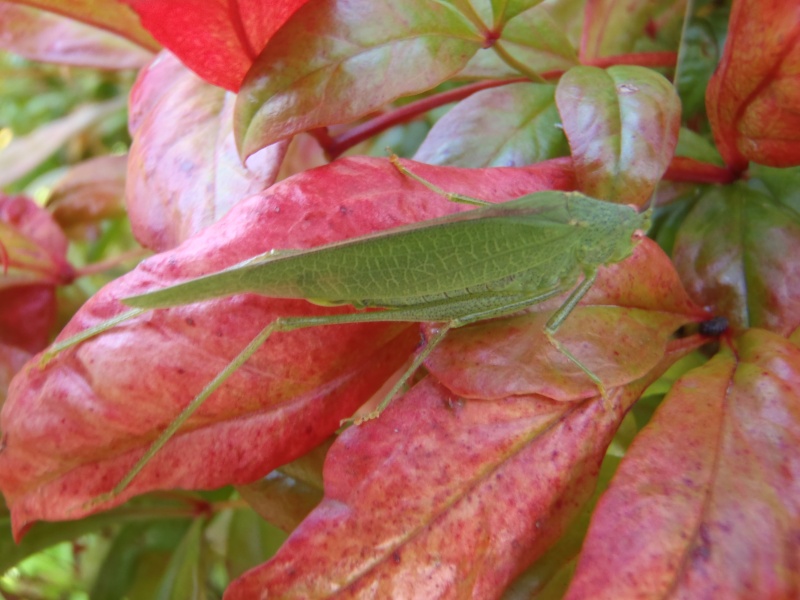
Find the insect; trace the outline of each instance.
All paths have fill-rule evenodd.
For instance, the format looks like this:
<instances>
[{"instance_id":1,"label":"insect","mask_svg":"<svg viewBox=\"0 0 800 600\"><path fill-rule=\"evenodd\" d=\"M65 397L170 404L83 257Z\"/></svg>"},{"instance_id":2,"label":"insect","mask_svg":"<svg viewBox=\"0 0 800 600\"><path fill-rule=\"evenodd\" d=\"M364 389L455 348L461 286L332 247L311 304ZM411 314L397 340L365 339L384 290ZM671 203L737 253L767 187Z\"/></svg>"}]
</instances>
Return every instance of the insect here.
<instances>
[{"instance_id":1,"label":"insect","mask_svg":"<svg viewBox=\"0 0 800 600\"><path fill-rule=\"evenodd\" d=\"M395 156L391 160L402 172L450 200L479 206L468 211L305 250L266 253L225 270L122 300L134 309L54 346L48 356L99 333L146 310L166 308L234 294L249 292L277 298L300 298L321 305L351 305L357 309L374 308L383 310L332 315L278 318L267 326L204 388L158 438L114 490L94 502L99 503L118 495L193 413L235 370L243 364L272 334L310 327L361 322L396 321L439 323L440 327L417 353L413 361L374 412L353 422L358 423L377 417L452 328L511 314L571 290L566 300L551 316L544 327L548 339L592 380L605 398L603 383L553 336L594 283L600 266L617 263L628 257L649 226L650 213L638 213L633 207L596 200L575 192L545 191L497 204L447 193L403 167Z\"/></svg>"}]
</instances>

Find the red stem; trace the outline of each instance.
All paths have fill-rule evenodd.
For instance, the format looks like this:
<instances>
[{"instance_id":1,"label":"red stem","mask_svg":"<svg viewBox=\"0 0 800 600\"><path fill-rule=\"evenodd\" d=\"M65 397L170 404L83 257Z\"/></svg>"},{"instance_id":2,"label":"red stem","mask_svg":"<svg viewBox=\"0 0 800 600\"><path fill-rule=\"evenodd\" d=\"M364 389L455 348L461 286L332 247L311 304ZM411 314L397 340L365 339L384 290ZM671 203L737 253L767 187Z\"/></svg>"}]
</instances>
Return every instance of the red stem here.
<instances>
[{"instance_id":1,"label":"red stem","mask_svg":"<svg viewBox=\"0 0 800 600\"><path fill-rule=\"evenodd\" d=\"M677 182L729 184L738 179L740 174L728 168L702 162L689 158L676 156L672 160L664 175L664 179Z\"/></svg>"},{"instance_id":2,"label":"red stem","mask_svg":"<svg viewBox=\"0 0 800 600\"><path fill-rule=\"evenodd\" d=\"M150 254L149 250L143 249L136 249L116 256L103 261L98 262L87 265L75 271L75 277L81 277L101 273L130 260L140 259Z\"/></svg>"},{"instance_id":3,"label":"red stem","mask_svg":"<svg viewBox=\"0 0 800 600\"><path fill-rule=\"evenodd\" d=\"M600 57L583 61L583 65L594 66L604 68L617 65L634 65L650 67L674 67L677 62L677 53L670 51L665 51L661 52L650 52L623 54L606 57Z\"/></svg>"},{"instance_id":4,"label":"red stem","mask_svg":"<svg viewBox=\"0 0 800 600\"><path fill-rule=\"evenodd\" d=\"M424 98L380 115L370 120L360 124L337 136L331 137L326 129L319 129L311 132L331 159L338 157L349 148L395 125L409 121L437 107L464 99L477 91L519 82L530 81L526 78L522 77L512 79L481 81Z\"/></svg>"}]
</instances>

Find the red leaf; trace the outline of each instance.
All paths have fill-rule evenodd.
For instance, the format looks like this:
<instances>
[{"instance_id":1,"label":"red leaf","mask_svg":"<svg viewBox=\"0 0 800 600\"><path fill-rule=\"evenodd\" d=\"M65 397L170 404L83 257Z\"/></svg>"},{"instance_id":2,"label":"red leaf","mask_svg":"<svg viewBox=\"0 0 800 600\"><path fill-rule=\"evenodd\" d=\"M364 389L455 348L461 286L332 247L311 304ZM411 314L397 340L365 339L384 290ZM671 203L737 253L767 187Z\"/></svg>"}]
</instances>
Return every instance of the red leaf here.
<instances>
[{"instance_id":1,"label":"red leaf","mask_svg":"<svg viewBox=\"0 0 800 600\"><path fill-rule=\"evenodd\" d=\"M238 90L246 73L269 39L306 0L286 0L265 2L261 0L185 0L179 3L169 0L122 0L138 13L144 26L160 42L180 58L181 62L191 69L206 81L232 91Z\"/></svg>"},{"instance_id":2,"label":"red leaf","mask_svg":"<svg viewBox=\"0 0 800 600\"><path fill-rule=\"evenodd\" d=\"M332 446L325 465L325 499L288 539L270 562L250 571L228 587L225 600L265 597L320 598L491 598L559 538L593 490L604 453L624 413L647 384L644 380L612 394L613 409L608 411L602 401L560 403L533 396L512 396L496 401L473 401L456 398L430 376L393 404L377 420L345 432Z\"/></svg>"},{"instance_id":3,"label":"red leaf","mask_svg":"<svg viewBox=\"0 0 800 600\"><path fill-rule=\"evenodd\" d=\"M797 567L800 545L800 349L776 335L762 330L750 330L737 341L736 353L726 349L706 365L692 371L678 381L647 428L635 439L594 516L567 599L663 598L667 596L693 598L796 598L800 583Z\"/></svg>"},{"instance_id":4,"label":"red leaf","mask_svg":"<svg viewBox=\"0 0 800 600\"><path fill-rule=\"evenodd\" d=\"M235 96L205 82L181 65L175 57L164 51L147 69L141 72L132 93L130 129L134 140L129 153L127 181L127 204L132 227L137 240L144 246L159 251L171 248L220 218L240 200L267 188L274 182L286 148L286 143L275 144L256 153L243 164L236 151L232 129L232 118Z\"/></svg>"},{"instance_id":5,"label":"red leaf","mask_svg":"<svg viewBox=\"0 0 800 600\"><path fill-rule=\"evenodd\" d=\"M770 166L786 167L800 164L800 114L797 109L800 104L800 4L795 0L734 0L723 57L707 88L706 108L719 151L731 169L741 172L750 160Z\"/></svg>"},{"instance_id":6,"label":"red leaf","mask_svg":"<svg viewBox=\"0 0 800 600\"><path fill-rule=\"evenodd\" d=\"M300 300L281 301L249 294L148 313L57 356L44 370L32 362L15 380L0 420L7 446L0 456L0 486L8 500L17 537L33 520L75 518L90 511L84 503L114 486L170 421L260 330L277 315L320 313L324 310ZM111 505L146 490L180 487L208 488L251 481L319 444L405 361L418 341L418 332L406 325L380 323L305 330L275 336L207 402ZM303 248L463 210L402 175L384 159L351 158L295 176L237 205L225 218L199 233L175 250L157 255L102 290L79 311L60 337L65 338L123 311L119 298L226 267L274 248ZM545 188L569 188L572 183L569 161L554 161L526 168L471 170L413 165L415 171L446 189L492 199L507 199Z\"/></svg>"},{"instance_id":7,"label":"red leaf","mask_svg":"<svg viewBox=\"0 0 800 600\"><path fill-rule=\"evenodd\" d=\"M67 239L48 213L29 200L21 197L8 197L0 195L0 299L0 343L15 346L30 352L38 351L46 346L56 318L55 286L69 283L74 276L73 268L66 262Z\"/></svg>"},{"instance_id":8,"label":"red leaf","mask_svg":"<svg viewBox=\"0 0 800 600\"><path fill-rule=\"evenodd\" d=\"M7 344L32 353L39 351L46 347L50 338L50 333L57 322L55 286L43 284L28 284L0 290L0 344Z\"/></svg>"},{"instance_id":9,"label":"red leaf","mask_svg":"<svg viewBox=\"0 0 800 600\"><path fill-rule=\"evenodd\" d=\"M6 0L14 3L27 5L44 10L53 12L117 34L136 43L144 48L155 51L159 49L159 45L141 25L131 9L117 0L42 0Z\"/></svg>"},{"instance_id":10,"label":"red leaf","mask_svg":"<svg viewBox=\"0 0 800 600\"><path fill-rule=\"evenodd\" d=\"M152 54L141 47L115 35L51 13L7 2L0 2L0 22L3 26L0 32L0 47L32 60L105 69L128 69L141 67L152 58Z\"/></svg>"},{"instance_id":11,"label":"red leaf","mask_svg":"<svg viewBox=\"0 0 800 600\"><path fill-rule=\"evenodd\" d=\"M620 387L644 376L662 360L672 334L682 325L707 319L709 315L689 299L667 257L654 242L644 239L627 261L601 269L596 285L558 330L556 337L602 380L607 388ZM544 326L552 311L565 300L564 296L533 307L534 311L522 316L481 323L452 331L425 364L453 393L466 398L497 399L513 394L540 394L559 401L572 401L598 395L597 387L584 373L549 342L544 333Z\"/></svg>"}]
</instances>

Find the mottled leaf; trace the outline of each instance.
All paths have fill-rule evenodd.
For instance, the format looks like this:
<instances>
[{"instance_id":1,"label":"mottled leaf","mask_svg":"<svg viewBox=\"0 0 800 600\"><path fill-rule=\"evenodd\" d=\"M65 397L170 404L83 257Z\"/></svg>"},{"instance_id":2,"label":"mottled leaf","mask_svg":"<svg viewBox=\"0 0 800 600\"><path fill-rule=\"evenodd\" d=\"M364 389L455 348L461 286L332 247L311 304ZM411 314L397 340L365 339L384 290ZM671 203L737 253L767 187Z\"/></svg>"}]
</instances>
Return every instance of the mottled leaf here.
<instances>
[{"instance_id":1,"label":"mottled leaf","mask_svg":"<svg viewBox=\"0 0 800 600\"><path fill-rule=\"evenodd\" d=\"M287 143L275 144L252 155L243 165L236 151L232 129L232 118L235 96L205 82L180 64L174 56L165 52L140 74L132 94L130 127L133 139L129 155L127 179L127 204L132 228L137 239L143 246L159 251L172 248L196 232L219 219L239 201L268 187L275 181Z\"/></svg>"},{"instance_id":2,"label":"mottled leaf","mask_svg":"<svg viewBox=\"0 0 800 600\"><path fill-rule=\"evenodd\" d=\"M3 1L0 5L0 48L36 61L108 69L128 69L141 67L152 58L152 54L138 45L104 31L58 15L25 6Z\"/></svg>"},{"instance_id":3,"label":"mottled leaf","mask_svg":"<svg viewBox=\"0 0 800 600\"><path fill-rule=\"evenodd\" d=\"M16 377L0 419L6 449L0 454L0 486L10 505L17 537L33 520L74 518L105 506L87 508L85 503L116 484L169 422L275 316L331 312L301 300L278 300L247 294L145 314L57 356L42 369L35 361ZM147 490L181 487L208 488L251 482L320 444L406 360L419 341L418 330L405 324L374 323L311 329L276 335L222 386L150 462L124 493L105 507ZM61 335L62 340L125 310L119 298L224 268L274 248L308 247L458 211L467 207L446 201L400 173L384 159L345 159L291 178L237 205L220 221L208 227L175 250L154 256L95 295L77 314ZM517 197L544 188L569 189L572 183L570 165L556 161L527 168L474 170L414 165L415 172L453 191L498 200Z\"/></svg>"},{"instance_id":4,"label":"mottled leaf","mask_svg":"<svg viewBox=\"0 0 800 600\"><path fill-rule=\"evenodd\" d=\"M677 234L673 251L673 260L690 295L698 303L711 307L714 314L726 316L734 328L761 327L786 335L800 325L800 272L793 261L786 258L800 254L800 213L773 196L742 183L708 189L700 198L686 218Z\"/></svg>"},{"instance_id":5,"label":"mottled leaf","mask_svg":"<svg viewBox=\"0 0 800 600\"><path fill-rule=\"evenodd\" d=\"M389 0L318 0L300 9L272 38L254 64L243 84L236 108L236 137L240 153L245 157L266 146L300 132L324 126L349 122L381 107L394 99L431 89L461 69L483 44L483 36L453 8L431 0L408 0L400 3Z\"/></svg>"},{"instance_id":6,"label":"mottled leaf","mask_svg":"<svg viewBox=\"0 0 800 600\"><path fill-rule=\"evenodd\" d=\"M667 598L795 598L800 590L797 562L800 545L800 350L779 336L762 330L750 330L737 340L735 353L727 348L706 365L692 371L677 382L646 429L635 440L604 497L598 504L567 599Z\"/></svg>"},{"instance_id":7,"label":"mottled leaf","mask_svg":"<svg viewBox=\"0 0 800 600\"><path fill-rule=\"evenodd\" d=\"M395 402L377 420L345 432L331 447L325 469L325 499L289 538L272 560L230 584L224 600L236 600L261 596L293 598L354 598L368 596L386 598L491 598L558 539L592 493L605 450L624 412L646 385L643 380L612 394L610 410L600 401L560 403L533 396L511 396L494 402L461 400L429 377Z\"/></svg>"},{"instance_id":8,"label":"mottled leaf","mask_svg":"<svg viewBox=\"0 0 800 600\"><path fill-rule=\"evenodd\" d=\"M159 45L140 23L135 13L121 2L114 0L5 0L9 2L27 5L62 15L117 34L136 43L144 48L154 51L159 49Z\"/></svg>"},{"instance_id":9,"label":"mottled leaf","mask_svg":"<svg viewBox=\"0 0 800 600\"><path fill-rule=\"evenodd\" d=\"M143 24L153 36L180 59L182 63L210 83L234 92L238 90L246 73L269 39L298 8L308 0L286 0L265 2L261 0L190 0L177 3L171 0L123 0L138 13Z\"/></svg>"},{"instance_id":10,"label":"mottled leaf","mask_svg":"<svg viewBox=\"0 0 800 600\"><path fill-rule=\"evenodd\" d=\"M612 455L610 449L604 457L593 495L582 507L580 512L570 524L567 530L551 548L531 565L504 590L501 600L530 600L534 598L544 600L560 598L567 589L564 585L561 595L553 596L547 594L549 586L555 586L565 571L571 574L589 525L590 519L598 500L610 481L620 461L619 457Z\"/></svg>"},{"instance_id":11,"label":"mottled leaf","mask_svg":"<svg viewBox=\"0 0 800 600\"><path fill-rule=\"evenodd\" d=\"M560 117L554 104L554 86L529 83L518 83L481 91L462 101L436 123L415 155L415 159L426 163L467 167L506 166L521 166L568 154L568 147L563 132L555 126Z\"/></svg>"},{"instance_id":12,"label":"mottled leaf","mask_svg":"<svg viewBox=\"0 0 800 600\"><path fill-rule=\"evenodd\" d=\"M558 330L556 337L609 388L621 387L644 376L662 360L672 334L682 325L707 319L709 315L689 299L667 257L655 243L645 239L626 261L602 269L594 287ZM582 371L547 340L543 327L550 315L566 298L561 297L536 306L533 311L519 317L483 322L451 332L425 364L429 370L454 393L466 398L497 399L513 394L539 394L560 401L572 401L598 395L597 386Z\"/></svg>"},{"instance_id":13,"label":"mottled leaf","mask_svg":"<svg viewBox=\"0 0 800 600\"><path fill-rule=\"evenodd\" d=\"M580 190L591 196L620 203L645 204L673 157L680 125L680 102L674 89L666 79L652 70L634 66L618 66L604 70L593 67L574 67L561 78L556 91L556 100L571 148Z\"/></svg>"},{"instance_id":14,"label":"mottled leaf","mask_svg":"<svg viewBox=\"0 0 800 600\"><path fill-rule=\"evenodd\" d=\"M797 109L800 102L800 4L795 0L734 0L730 18L729 31L721 61L709 84L706 97L706 108L717 145L727 164L734 170L743 170L750 160L772 166L786 167L800 164L800 114Z\"/></svg>"}]
</instances>

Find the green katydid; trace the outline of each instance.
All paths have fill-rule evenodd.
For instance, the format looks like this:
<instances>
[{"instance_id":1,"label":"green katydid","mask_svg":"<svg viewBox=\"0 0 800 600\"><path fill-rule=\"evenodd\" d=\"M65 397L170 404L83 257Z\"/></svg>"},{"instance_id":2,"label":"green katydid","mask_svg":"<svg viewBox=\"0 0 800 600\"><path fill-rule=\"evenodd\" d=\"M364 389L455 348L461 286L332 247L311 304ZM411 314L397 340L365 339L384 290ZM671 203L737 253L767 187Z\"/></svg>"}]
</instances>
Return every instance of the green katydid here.
<instances>
[{"instance_id":1,"label":"green katydid","mask_svg":"<svg viewBox=\"0 0 800 600\"><path fill-rule=\"evenodd\" d=\"M447 334L449 330L484 320L508 315L572 290L567 298L548 320L544 329L548 339L596 384L605 398L602 381L554 338L555 332L595 282L599 266L617 263L628 257L649 226L650 212L639 213L632 207L593 199L576 192L542 191L497 205L445 192L407 170L394 156L391 161L404 173L451 200L480 206L476 209L305 250L276 251L261 255L219 272L122 300L134 309L55 345L43 359L149 309L160 309L233 294L250 292L278 298L298 298L325 305L349 304L358 309L379 307L380 311L318 316L278 318L267 326L223 369L162 433L118 485L95 502L103 502L118 495L205 400L273 334L316 326L364 322L397 321L440 323L441 327L431 336L374 412L354 422L358 423L377 417Z\"/></svg>"}]
</instances>

